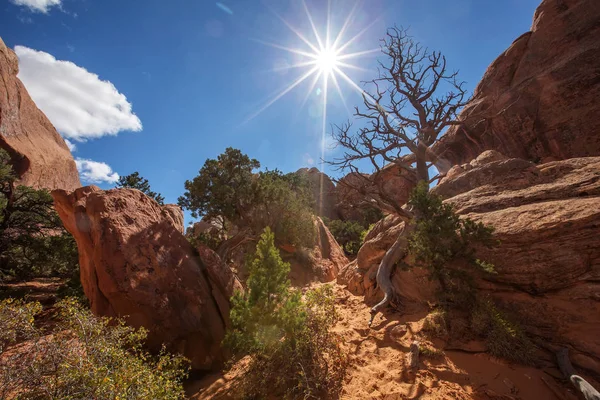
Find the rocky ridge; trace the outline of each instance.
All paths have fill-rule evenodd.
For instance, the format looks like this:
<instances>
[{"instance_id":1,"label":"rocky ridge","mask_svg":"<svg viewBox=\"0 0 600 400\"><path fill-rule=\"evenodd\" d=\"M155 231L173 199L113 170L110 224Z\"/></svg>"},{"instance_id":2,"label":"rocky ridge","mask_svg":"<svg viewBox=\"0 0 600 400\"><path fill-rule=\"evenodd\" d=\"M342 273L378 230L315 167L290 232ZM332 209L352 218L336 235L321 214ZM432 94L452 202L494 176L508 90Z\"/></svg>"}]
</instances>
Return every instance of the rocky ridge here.
<instances>
[{"instance_id":1,"label":"rocky ridge","mask_svg":"<svg viewBox=\"0 0 600 400\"><path fill-rule=\"evenodd\" d=\"M20 178L19 183L36 188L73 190L81 186L77 169L69 148L48 119L37 107L29 95L23 84L17 77L19 69L17 56L12 50L8 48L0 37L0 147L8 152L11 157L14 168Z\"/></svg>"},{"instance_id":2,"label":"rocky ridge","mask_svg":"<svg viewBox=\"0 0 600 400\"><path fill-rule=\"evenodd\" d=\"M495 150L509 157L544 163L549 161L600 155L600 121L597 117L600 110L600 40L600 2L593 0L543 0L534 15L531 30L518 38L488 68L475 90L473 98L461 113L460 118L465 121L464 127L453 127L433 149L439 156L438 168L444 171L455 165L468 162L486 150Z\"/></svg>"}]
</instances>

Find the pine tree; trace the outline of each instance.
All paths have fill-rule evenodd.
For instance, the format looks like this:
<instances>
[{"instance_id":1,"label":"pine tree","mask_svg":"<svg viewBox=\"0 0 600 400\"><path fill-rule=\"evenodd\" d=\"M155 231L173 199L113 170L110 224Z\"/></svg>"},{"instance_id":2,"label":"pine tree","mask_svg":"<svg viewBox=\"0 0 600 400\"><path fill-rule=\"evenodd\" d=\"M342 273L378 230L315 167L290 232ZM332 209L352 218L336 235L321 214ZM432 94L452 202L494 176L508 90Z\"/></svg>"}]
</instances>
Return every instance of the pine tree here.
<instances>
[{"instance_id":1,"label":"pine tree","mask_svg":"<svg viewBox=\"0 0 600 400\"><path fill-rule=\"evenodd\" d=\"M301 308L300 295L299 291L291 290L288 275L290 271L290 264L283 261L275 244L275 237L271 230L267 227L261 236L257 246L255 256L249 267L248 289L245 294L236 293L232 299L232 308L230 314L233 329L227 335L225 342L235 353L244 354L251 353L259 349L263 349L279 341L283 336L292 332L302 323L304 314Z\"/></svg>"},{"instance_id":2,"label":"pine tree","mask_svg":"<svg viewBox=\"0 0 600 400\"><path fill-rule=\"evenodd\" d=\"M117 183L117 188L132 188L140 190L148 196L152 198L161 205L164 205L164 197L160 194L152 191L149 184L148 180L140 176L139 172L137 171L129 175L120 177Z\"/></svg>"}]
</instances>

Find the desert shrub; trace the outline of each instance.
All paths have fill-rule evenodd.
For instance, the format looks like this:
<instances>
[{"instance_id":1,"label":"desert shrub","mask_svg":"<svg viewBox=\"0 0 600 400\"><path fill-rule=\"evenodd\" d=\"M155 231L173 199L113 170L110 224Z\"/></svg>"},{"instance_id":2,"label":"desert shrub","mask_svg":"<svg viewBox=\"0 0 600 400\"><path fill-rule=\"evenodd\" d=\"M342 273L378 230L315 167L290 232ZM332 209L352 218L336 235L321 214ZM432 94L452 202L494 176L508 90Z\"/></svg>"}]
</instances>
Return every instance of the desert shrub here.
<instances>
[{"instance_id":1,"label":"desert shrub","mask_svg":"<svg viewBox=\"0 0 600 400\"><path fill-rule=\"evenodd\" d=\"M444 352L438 349L433 347L420 344L419 347L419 352L422 356L430 358L439 358L443 356Z\"/></svg>"},{"instance_id":2,"label":"desert shrub","mask_svg":"<svg viewBox=\"0 0 600 400\"><path fill-rule=\"evenodd\" d=\"M337 219L329 220L331 219L323 219L326 225L336 240L344 250L347 255L355 256L362 245L366 231L365 227L356 221L348 220L349 221L344 221Z\"/></svg>"},{"instance_id":3,"label":"desert shrub","mask_svg":"<svg viewBox=\"0 0 600 400\"><path fill-rule=\"evenodd\" d=\"M295 259L302 265L306 267L310 270L316 265L317 261L314 254L313 249L301 247L297 249L294 255Z\"/></svg>"},{"instance_id":4,"label":"desert shrub","mask_svg":"<svg viewBox=\"0 0 600 400\"><path fill-rule=\"evenodd\" d=\"M429 269L431 278L439 281L445 294L459 288L470 280L470 275L467 271L457 268L452 268L452 261L461 259L466 261L472 266L489 273L494 272L493 265L476 259L474 247L477 243L489 246L494 244L492 237L493 228L473 221L468 218L461 218L454 210L451 204L444 204L441 197L430 193L426 183L420 182L410 196L409 203L418 217L415 228L409 239L409 251L414 257L417 263ZM454 286L455 282L458 282L458 286Z\"/></svg>"},{"instance_id":5,"label":"desert shrub","mask_svg":"<svg viewBox=\"0 0 600 400\"><path fill-rule=\"evenodd\" d=\"M220 245L223 241L218 235L207 232L201 232L196 235L192 234L185 235L191 245L195 248L200 244L202 244L208 247L214 251L217 251Z\"/></svg>"},{"instance_id":6,"label":"desert shrub","mask_svg":"<svg viewBox=\"0 0 600 400\"><path fill-rule=\"evenodd\" d=\"M36 331L34 324L34 318L42 309L41 304L36 302L27 303L19 299L8 298L0 302L0 354L2 354L7 347L16 343L18 340L27 339L35 335Z\"/></svg>"},{"instance_id":7,"label":"desert shrub","mask_svg":"<svg viewBox=\"0 0 600 400\"><path fill-rule=\"evenodd\" d=\"M179 399L184 398L182 383L187 371L185 359L162 352L157 356L152 356L141 348L147 332L126 326L124 322L95 317L76 300L67 299L57 303L56 325L52 332L47 332L36 326L34 317L41 311L40 303L27 303L10 299L0 302L0 393L0 398L39 399Z\"/></svg>"},{"instance_id":8,"label":"desert shrub","mask_svg":"<svg viewBox=\"0 0 600 400\"><path fill-rule=\"evenodd\" d=\"M424 319L422 330L432 337L442 337L446 336L448 332L446 318L446 312L442 309L436 309L426 316L425 321Z\"/></svg>"},{"instance_id":9,"label":"desert shrub","mask_svg":"<svg viewBox=\"0 0 600 400\"><path fill-rule=\"evenodd\" d=\"M371 232L375 225L375 223L371 223L361 234L360 239L361 244L364 244L366 238L369 233Z\"/></svg>"},{"instance_id":10,"label":"desert shrub","mask_svg":"<svg viewBox=\"0 0 600 400\"><path fill-rule=\"evenodd\" d=\"M251 359L241 385L242 396L257 398L272 396L294 398L314 398L339 391L347 363L346 357L340 346L340 338L330 330L338 318L336 311L331 287L324 287L308 292L303 300L300 292L291 288L287 278L290 267L288 263L283 262L275 245L273 233L267 228L261 236L254 258L249 268L248 289L246 293L236 293L232 299L231 318L232 327L227 333L224 342L237 358L250 355Z\"/></svg>"},{"instance_id":11,"label":"desert shrub","mask_svg":"<svg viewBox=\"0 0 600 400\"><path fill-rule=\"evenodd\" d=\"M6 152L0 149L0 186L4 189L0 193L0 280L12 278L21 279L43 276L70 276L73 272L78 270L78 257L76 244L72 236L65 230L59 217L53 207L53 199L47 190L30 188L25 186L16 186L16 177L10 164L10 158Z\"/></svg>"},{"instance_id":12,"label":"desert shrub","mask_svg":"<svg viewBox=\"0 0 600 400\"><path fill-rule=\"evenodd\" d=\"M485 338L488 349L491 354L515 362L523 364L531 364L533 360L534 345L527 337L516 322L512 321L502 312L498 309L490 299L478 299L471 315L471 325L472 331L480 336Z\"/></svg>"}]
</instances>

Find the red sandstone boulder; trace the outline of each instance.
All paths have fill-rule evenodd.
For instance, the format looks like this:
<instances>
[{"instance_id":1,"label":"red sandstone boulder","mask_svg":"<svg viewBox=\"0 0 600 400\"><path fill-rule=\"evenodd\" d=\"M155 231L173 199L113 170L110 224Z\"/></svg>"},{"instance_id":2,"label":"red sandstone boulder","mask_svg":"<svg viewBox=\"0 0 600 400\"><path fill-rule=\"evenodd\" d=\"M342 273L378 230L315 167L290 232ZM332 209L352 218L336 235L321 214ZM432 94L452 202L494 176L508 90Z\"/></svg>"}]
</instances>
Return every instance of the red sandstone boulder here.
<instances>
[{"instance_id":1,"label":"red sandstone boulder","mask_svg":"<svg viewBox=\"0 0 600 400\"><path fill-rule=\"evenodd\" d=\"M360 220L362 217L361 209L370 204L370 198L379 197L379 193L383 192L388 197L400 205L404 205L407 201L412 191L416 185L416 175L394 165L388 165L379 172L371 175L354 173L351 173L342 178L336 187L338 196L338 212L343 220Z\"/></svg>"},{"instance_id":2,"label":"red sandstone boulder","mask_svg":"<svg viewBox=\"0 0 600 400\"><path fill-rule=\"evenodd\" d=\"M521 36L489 66L471 101L462 112L460 118L466 121L466 128L452 128L433 149L445 162L440 162L438 167L446 172L452 165L465 163L473 159L486 149L494 149L507 156L537 162L600 155L600 82L598 78L600 68L600 3L596 0L544 0L535 12L531 31Z\"/></svg>"},{"instance_id":3,"label":"red sandstone boulder","mask_svg":"<svg viewBox=\"0 0 600 400\"><path fill-rule=\"evenodd\" d=\"M81 186L77 169L72 156L66 144L46 116L36 106L21 81L17 78L18 70L18 59L15 53L4 44L0 37L0 147L8 152L11 156L14 168L20 178L21 184L36 188L59 189L72 190Z\"/></svg>"},{"instance_id":4,"label":"red sandstone boulder","mask_svg":"<svg viewBox=\"0 0 600 400\"><path fill-rule=\"evenodd\" d=\"M447 198L460 214L494 227L494 235L501 243L498 247L478 249L478 258L494 263L497 273L478 280L479 289L519 315L527 332L550 349L565 346L571 349L572 360L580 369L600 373L600 279L600 157L577 158L537 165L521 159L507 159L485 155L472 164L470 169L444 178L433 192ZM364 294L369 302L382 296L374 284L377 265L397 235L402 223L390 215L377 224L369 234L355 261L345 267L339 274L338 281L346 285L354 294ZM394 286L400 295L413 301L426 298L427 292L420 286L416 288L412 284L423 285L423 271L413 270L414 272L397 271L393 278Z\"/></svg>"},{"instance_id":5,"label":"red sandstone boulder","mask_svg":"<svg viewBox=\"0 0 600 400\"><path fill-rule=\"evenodd\" d=\"M163 206L163 211L171 221L173 225L179 232L184 233L184 219L183 210L178 205L174 204L168 204Z\"/></svg>"},{"instance_id":6,"label":"red sandstone boulder","mask_svg":"<svg viewBox=\"0 0 600 400\"><path fill-rule=\"evenodd\" d=\"M373 226L365 238L364 243L359 251L356 259L342 268L337 278L337 282L347 287L350 292L357 295L364 295L367 303L373 304L381 300L383 296L376 283L376 276L379 264L386 252L392 245L405 224L396 216L388 215ZM405 306L404 312L408 311L406 307L414 307L415 309L433 299L436 288L435 282L429 281L427 271L421 268L415 268L409 271L396 270L392 278L393 285L403 298Z\"/></svg>"},{"instance_id":7,"label":"red sandstone boulder","mask_svg":"<svg viewBox=\"0 0 600 400\"><path fill-rule=\"evenodd\" d=\"M234 277L220 261L200 248L199 259L182 233L180 224L174 222L170 213L140 191L132 189L116 189L103 191L93 185L69 193L63 190L54 191L55 206L67 230L75 237L78 246L81 272L81 281L92 310L96 315L124 317L129 324L136 327L142 326L149 330L148 345L157 351L164 342L171 350L180 352L192 360L192 367L199 369L211 369L222 361L220 343L224 336L229 313L229 297L236 285Z\"/></svg>"}]
</instances>

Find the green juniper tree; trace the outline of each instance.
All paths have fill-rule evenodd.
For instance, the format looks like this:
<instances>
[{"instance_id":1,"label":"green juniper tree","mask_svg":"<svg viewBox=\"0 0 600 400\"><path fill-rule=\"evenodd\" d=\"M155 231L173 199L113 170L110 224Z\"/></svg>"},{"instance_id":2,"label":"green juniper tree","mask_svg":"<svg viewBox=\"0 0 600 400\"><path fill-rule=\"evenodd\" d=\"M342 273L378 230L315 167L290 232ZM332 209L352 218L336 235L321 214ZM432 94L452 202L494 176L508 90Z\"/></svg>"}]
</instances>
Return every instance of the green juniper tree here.
<instances>
[{"instance_id":1,"label":"green juniper tree","mask_svg":"<svg viewBox=\"0 0 600 400\"><path fill-rule=\"evenodd\" d=\"M137 189L141 191L148 196L152 198L161 205L164 205L164 198L162 195L151 190L148 180L140 176L139 172L137 171L133 173L126 176L121 176L118 181L116 185L119 188L130 188Z\"/></svg>"},{"instance_id":2,"label":"green juniper tree","mask_svg":"<svg viewBox=\"0 0 600 400\"><path fill-rule=\"evenodd\" d=\"M179 206L190 211L195 218L201 217L206 220L217 219L223 222L223 232L236 231L232 236L220 243L217 251L221 257L225 258L231 250L243 243L255 241L265 227L270 227L275 234L279 244L290 244L296 246L312 247L316 234L312 217L312 200L308 184L295 174L285 174L277 170L256 171L260 168L260 163L244 154L240 150L228 148L215 159L207 159L196 177L185 182L185 194L178 199Z\"/></svg>"},{"instance_id":3,"label":"green juniper tree","mask_svg":"<svg viewBox=\"0 0 600 400\"><path fill-rule=\"evenodd\" d=\"M326 394L339 393L347 364L347 358L340 345L341 338L330 330L337 319L332 288L327 286L307 292L304 300L300 291L291 288L288 276L290 265L282 260L275 244L275 236L268 227L260 237L254 258L250 263L248 285L246 293L236 293L231 300L231 327L225 337L224 344L233 351L235 358L251 355L251 361L243 378L242 396L250 398L265 398L269 396L285 396L291 398L321 398Z\"/></svg>"},{"instance_id":4,"label":"green juniper tree","mask_svg":"<svg viewBox=\"0 0 600 400\"><path fill-rule=\"evenodd\" d=\"M65 230L59 217L53 207L53 200L49 192L44 189L37 189L17 184L17 177L12 168L9 156L4 150L0 150L0 185L2 189L0 196L0 279L9 277L25 279L37 276L70 276L78 272L78 257L76 245L72 236Z\"/></svg>"}]
</instances>

